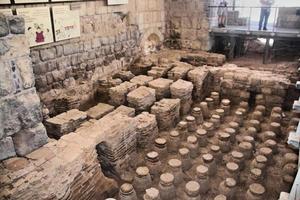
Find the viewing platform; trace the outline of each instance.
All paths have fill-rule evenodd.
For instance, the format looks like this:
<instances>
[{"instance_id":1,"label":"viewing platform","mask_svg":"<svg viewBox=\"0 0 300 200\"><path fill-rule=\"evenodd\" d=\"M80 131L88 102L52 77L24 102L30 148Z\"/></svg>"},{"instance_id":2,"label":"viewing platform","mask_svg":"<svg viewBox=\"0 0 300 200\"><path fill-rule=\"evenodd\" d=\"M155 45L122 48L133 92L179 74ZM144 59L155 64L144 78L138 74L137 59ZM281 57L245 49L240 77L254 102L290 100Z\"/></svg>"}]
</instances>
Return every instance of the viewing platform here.
<instances>
[{"instance_id":1,"label":"viewing platform","mask_svg":"<svg viewBox=\"0 0 300 200\"><path fill-rule=\"evenodd\" d=\"M209 12L210 34L218 36L230 36L235 37L240 36L262 38L285 39L293 39L300 40L300 7L272 7L271 10L270 15L267 26L267 31L259 30L259 23L260 13L261 7L227 7L227 16L226 23L224 28L218 28L218 6L209 6Z\"/></svg>"}]
</instances>

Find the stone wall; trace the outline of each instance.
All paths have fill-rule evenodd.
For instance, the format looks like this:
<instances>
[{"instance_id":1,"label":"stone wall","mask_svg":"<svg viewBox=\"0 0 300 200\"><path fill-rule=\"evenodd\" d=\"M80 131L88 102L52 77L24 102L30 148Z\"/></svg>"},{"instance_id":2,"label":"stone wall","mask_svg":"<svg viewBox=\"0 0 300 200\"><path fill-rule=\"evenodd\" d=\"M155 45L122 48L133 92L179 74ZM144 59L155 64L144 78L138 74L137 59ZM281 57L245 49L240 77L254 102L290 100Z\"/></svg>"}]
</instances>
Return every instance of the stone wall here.
<instances>
[{"instance_id":1,"label":"stone wall","mask_svg":"<svg viewBox=\"0 0 300 200\"><path fill-rule=\"evenodd\" d=\"M96 199L103 200L117 191L117 185L115 181L104 176L101 169L97 156L96 146L102 142L106 142L110 144L117 145L117 141L125 140L127 134L136 135L138 128L138 117L129 117L124 114L114 113L82 126L74 132L68 134L63 136L58 140L51 141L47 144L22 158L11 158L0 163L1 170L0 175L0 199L9 199L13 200L22 199L26 200L35 199L72 199L77 200L86 199Z\"/></svg>"},{"instance_id":2,"label":"stone wall","mask_svg":"<svg viewBox=\"0 0 300 200\"><path fill-rule=\"evenodd\" d=\"M278 12L277 27L282 28L295 29L299 29L300 27L300 9L298 8L280 8Z\"/></svg>"},{"instance_id":3,"label":"stone wall","mask_svg":"<svg viewBox=\"0 0 300 200\"><path fill-rule=\"evenodd\" d=\"M33 72L31 62L29 55L29 47L24 34L24 21L22 18L14 17L6 17L0 14L0 97L0 160L15 156L15 155L22 156L45 144L48 138L44 127L42 123L42 117L41 113L40 100L36 92ZM25 48L20 48L21 45Z\"/></svg>"},{"instance_id":4,"label":"stone wall","mask_svg":"<svg viewBox=\"0 0 300 200\"><path fill-rule=\"evenodd\" d=\"M207 50L208 48L209 32L208 34L209 25L207 16L206 9L208 1L202 0L167 0L165 1L166 11L166 34L168 39L165 44L173 48L187 48L194 49Z\"/></svg>"},{"instance_id":5,"label":"stone wall","mask_svg":"<svg viewBox=\"0 0 300 200\"><path fill-rule=\"evenodd\" d=\"M164 1L156 0L148 0L144 1L130 0L128 4L113 6L108 6L104 0L84 2L68 3L63 5L70 5L72 9L79 9L80 13L81 33L81 37L31 48L30 53L33 64L33 69L36 83L36 87L42 102L51 114L57 114L55 107L66 107L66 110L77 107L92 100L100 80L107 79L117 72L125 68L134 60L133 58L139 55L144 46L159 45L164 39L165 20L164 7ZM40 6L54 6L63 4L46 4ZM24 7L23 5L19 5L15 8ZM33 5L27 5L26 7L35 6Z\"/></svg>"},{"instance_id":6,"label":"stone wall","mask_svg":"<svg viewBox=\"0 0 300 200\"><path fill-rule=\"evenodd\" d=\"M289 108L288 101L286 101L288 89L291 84L290 80L285 75L277 74L267 71L263 71L251 70L247 68L242 68L237 66L233 64L226 64L219 68L210 68L210 72L214 75L214 79L211 85L211 91L219 91L222 97L230 99L235 105L243 101L249 102L250 105L265 105L268 111L272 111L270 110L275 106Z\"/></svg>"}]
</instances>

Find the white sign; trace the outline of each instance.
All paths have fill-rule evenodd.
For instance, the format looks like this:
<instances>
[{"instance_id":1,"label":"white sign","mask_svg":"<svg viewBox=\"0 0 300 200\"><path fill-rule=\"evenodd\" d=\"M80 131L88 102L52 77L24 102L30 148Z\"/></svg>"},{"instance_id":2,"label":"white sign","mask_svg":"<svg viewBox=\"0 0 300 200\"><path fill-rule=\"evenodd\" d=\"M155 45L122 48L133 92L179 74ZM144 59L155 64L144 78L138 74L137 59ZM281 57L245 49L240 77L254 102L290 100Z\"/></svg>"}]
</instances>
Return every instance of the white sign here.
<instances>
[{"instance_id":1,"label":"white sign","mask_svg":"<svg viewBox=\"0 0 300 200\"><path fill-rule=\"evenodd\" d=\"M53 42L53 37L52 26L49 7L34 7L30 8L20 8L16 9L17 13L17 15L23 16L25 20L25 33L31 47L45 44Z\"/></svg>"},{"instance_id":2,"label":"white sign","mask_svg":"<svg viewBox=\"0 0 300 200\"><path fill-rule=\"evenodd\" d=\"M128 0L108 0L108 5L117 5L124 4L128 4Z\"/></svg>"},{"instance_id":3,"label":"white sign","mask_svg":"<svg viewBox=\"0 0 300 200\"><path fill-rule=\"evenodd\" d=\"M0 4L10 4L11 3L10 0L0 0Z\"/></svg>"},{"instance_id":4,"label":"white sign","mask_svg":"<svg viewBox=\"0 0 300 200\"><path fill-rule=\"evenodd\" d=\"M79 11L77 10L70 10L69 6L54 6L56 7L52 7L54 24L54 28L55 40L58 41L64 40L76 37L80 37L80 20Z\"/></svg>"},{"instance_id":5,"label":"white sign","mask_svg":"<svg viewBox=\"0 0 300 200\"><path fill-rule=\"evenodd\" d=\"M44 2L48 2L48 0L15 0L16 5L17 4L24 3L35 3Z\"/></svg>"}]
</instances>

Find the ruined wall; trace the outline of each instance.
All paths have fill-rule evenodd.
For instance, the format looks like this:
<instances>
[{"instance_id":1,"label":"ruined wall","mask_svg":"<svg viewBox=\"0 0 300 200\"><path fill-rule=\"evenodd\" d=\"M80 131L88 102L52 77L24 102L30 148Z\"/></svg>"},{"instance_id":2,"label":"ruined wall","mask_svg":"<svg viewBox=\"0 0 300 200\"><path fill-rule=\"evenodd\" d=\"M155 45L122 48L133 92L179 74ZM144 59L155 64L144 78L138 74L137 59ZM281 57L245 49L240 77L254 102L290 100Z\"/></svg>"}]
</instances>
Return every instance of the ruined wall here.
<instances>
[{"instance_id":1,"label":"ruined wall","mask_svg":"<svg viewBox=\"0 0 300 200\"><path fill-rule=\"evenodd\" d=\"M37 91L38 91L42 101L50 111L50 114L55 114L55 106L70 109L85 103L92 99L98 85L99 80L106 79L122 69L125 69L135 56L141 53L142 48L149 38L154 38L156 46L163 41L163 34L165 25L164 10L164 1L156 0L147 0L143 1L133 0L129 0L129 4L113 6L107 6L106 0L70 3L66 3L63 5L70 5L72 10L80 9L81 37L31 48L30 53L32 59ZM55 6L63 4L46 4L41 6ZM25 7L20 5L13 8ZM26 5L27 8L35 5ZM147 45L152 45L151 41L147 43L151 43Z\"/></svg>"},{"instance_id":2,"label":"ruined wall","mask_svg":"<svg viewBox=\"0 0 300 200\"><path fill-rule=\"evenodd\" d=\"M40 103L40 100L36 92L33 72L31 62L29 55L29 46L24 34L24 20L17 17L6 17L0 14L0 160L15 156L22 156L45 144L48 139L45 128L41 122L42 118ZM21 46L25 48L20 48Z\"/></svg>"},{"instance_id":3,"label":"ruined wall","mask_svg":"<svg viewBox=\"0 0 300 200\"><path fill-rule=\"evenodd\" d=\"M168 38L165 44L173 48L186 48L206 50L208 49L208 43L209 37L208 33L209 25L206 10L209 1L203 0L167 0L165 1L166 11L166 34Z\"/></svg>"},{"instance_id":4,"label":"ruined wall","mask_svg":"<svg viewBox=\"0 0 300 200\"><path fill-rule=\"evenodd\" d=\"M125 138L127 134L135 135L138 125L138 119L129 117L121 114L116 114L107 116L93 123L81 127L75 132L65 135L58 140L54 140L35 151L27 155L23 158L13 158L3 161L0 165L1 169L0 174L0 199L9 199L13 200L22 199L26 200L37 199L68 199L79 200L83 199L88 200L96 199L103 200L117 190L117 185L115 181L104 176L101 170L97 156L96 145L104 141L114 142Z\"/></svg>"},{"instance_id":5,"label":"ruined wall","mask_svg":"<svg viewBox=\"0 0 300 200\"><path fill-rule=\"evenodd\" d=\"M291 106L286 104L290 103L286 101L288 89L291 83L289 79L284 75L277 74L267 71L263 71L251 70L247 68L240 68L233 64L226 64L221 68L211 68L210 71L213 75L214 79L211 86L211 91L220 91L223 98L227 98L231 100L234 104L238 104L239 102L244 101L249 102L250 105L265 105L268 111L277 106L287 108Z\"/></svg>"}]
</instances>

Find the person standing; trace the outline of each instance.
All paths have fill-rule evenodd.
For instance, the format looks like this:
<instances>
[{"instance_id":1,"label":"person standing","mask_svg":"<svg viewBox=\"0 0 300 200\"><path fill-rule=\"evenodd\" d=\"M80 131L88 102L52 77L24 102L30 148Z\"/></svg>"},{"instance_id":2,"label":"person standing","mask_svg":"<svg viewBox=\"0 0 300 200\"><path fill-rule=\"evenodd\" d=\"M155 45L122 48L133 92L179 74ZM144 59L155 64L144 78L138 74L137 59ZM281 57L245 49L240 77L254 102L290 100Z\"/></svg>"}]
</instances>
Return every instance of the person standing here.
<instances>
[{"instance_id":1,"label":"person standing","mask_svg":"<svg viewBox=\"0 0 300 200\"><path fill-rule=\"evenodd\" d=\"M260 0L261 4L261 9L259 25L259 29L260 31L263 27L263 30L267 30L267 26L269 17L271 12L271 7L275 2L275 0Z\"/></svg>"},{"instance_id":2,"label":"person standing","mask_svg":"<svg viewBox=\"0 0 300 200\"><path fill-rule=\"evenodd\" d=\"M221 28L225 27L226 17L227 19L228 7L227 9L228 4L226 0L221 0L219 4L217 13L218 15L218 24L219 28Z\"/></svg>"}]
</instances>

